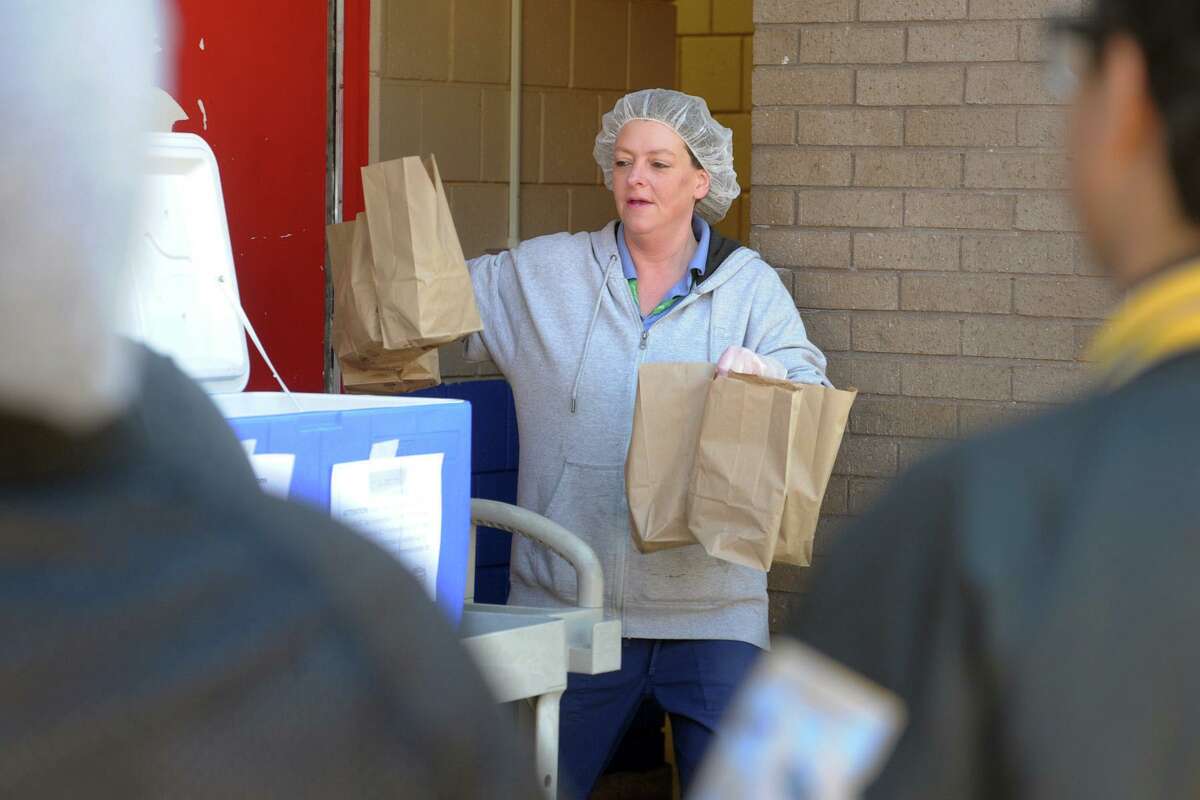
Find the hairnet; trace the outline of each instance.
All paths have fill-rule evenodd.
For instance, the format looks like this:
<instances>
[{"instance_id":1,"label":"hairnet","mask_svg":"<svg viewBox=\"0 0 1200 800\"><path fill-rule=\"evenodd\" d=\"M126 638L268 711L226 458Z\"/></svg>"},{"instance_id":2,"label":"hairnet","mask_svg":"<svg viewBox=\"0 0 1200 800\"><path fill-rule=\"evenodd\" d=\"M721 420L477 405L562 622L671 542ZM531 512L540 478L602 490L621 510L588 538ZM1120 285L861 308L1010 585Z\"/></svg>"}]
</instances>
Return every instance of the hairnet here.
<instances>
[{"instance_id":1,"label":"hairnet","mask_svg":"<svg viewBox=\"0 0 1200 800\"><path fill-rule=\"evenodd\" d=\"M614 108L603 116L601 129L596 138L593 154L603 172L606 186L611 190L615 146L618 135L625 124L633 120L646 120L658 122L669 127L681 138L710 177L709 193L697 203L696 212L707 221L714 224L724 217L733 201L739 196L740 190L733 164L733 133L713 118L703 98L665 89L647 89L631 93L618 100Z\"/></svg>"}]
</instances>

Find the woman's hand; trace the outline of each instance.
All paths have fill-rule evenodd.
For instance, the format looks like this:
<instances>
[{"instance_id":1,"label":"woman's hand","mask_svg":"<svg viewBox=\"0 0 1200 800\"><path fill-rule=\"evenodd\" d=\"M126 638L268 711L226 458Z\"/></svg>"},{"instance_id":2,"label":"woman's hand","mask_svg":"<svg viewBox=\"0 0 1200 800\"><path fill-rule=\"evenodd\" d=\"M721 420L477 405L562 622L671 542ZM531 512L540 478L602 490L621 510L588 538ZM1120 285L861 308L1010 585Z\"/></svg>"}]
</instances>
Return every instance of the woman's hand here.
<instances>
[{"instance_id":1,"label":"woman's hand","mask_svg":"<svg viewBox=\"0 0 1200 800\"><path fill-rule=\"evenodd\" d=\"M767 356L761 356L746 348L738 346L729 346L720 358L717 364L717 375L726 375L731 372L754 375L777 380L787 380L787 371L781 363Z\"/></svg>"}]
</instances>

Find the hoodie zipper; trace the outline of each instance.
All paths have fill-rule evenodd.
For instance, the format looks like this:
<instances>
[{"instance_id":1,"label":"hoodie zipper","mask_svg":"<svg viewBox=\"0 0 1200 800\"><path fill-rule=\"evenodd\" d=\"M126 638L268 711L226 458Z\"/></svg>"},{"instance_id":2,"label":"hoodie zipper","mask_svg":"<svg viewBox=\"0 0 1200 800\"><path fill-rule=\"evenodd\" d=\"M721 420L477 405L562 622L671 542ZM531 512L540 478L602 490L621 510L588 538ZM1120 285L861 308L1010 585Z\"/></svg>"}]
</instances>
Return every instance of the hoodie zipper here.
<instances>
[{"instance_id":1,"label":"hoodie zipper","mask_svg":"<svg viewBox=\"0 0 1200 800\"><path fill-rule=\"evenodd\" d=\"M624 597L625 579L628 569L628 562L630 537L621 537L621 557L617 563L619 567L619 575L613 577L613 596L614 610L621 623L623 632L625 627L624 610ZM633 296L626 285L623 293L627 299L627 306L632 313L634 322L640 329L639 353L634 368L634 384L636 392L637 373L647 354L649 331L645 326L640 310L634 301ZM705 292L699 291L700 286L695 286L690 294L673 307L656 322L657 324L690 305Z\"/></svg>"},{"instance_id":2,"label":"hoodie zipper","mask_svg":"<svg viewBox=\"0 0 1200 800\"><path fill-rule=\"evenodd\" d=\"M619 560L619 576L613 577L613 596L614 610L624 629L625 624L624 611L624 598L625 578L628 572L629 545L630 537L621 537L621 556ZM625 295L634 320L641 330L638 357L634 366L634 386L636 391L638 372L647 354L650 329L646 327L640 311L633 299L633 295L626 286ZM692 303L700 294L695 286L692 292L663 315L655 324L659 323Z\"/></svg>"},{"instance_id":3,"label":"hoodie zipper","mask_svg":"<svg viewBox=\"0 0 1200 800\"><path fill-rule=\"evenodd\" d=\"M693 303L704 293L693 290L690 294L670 309L653 324L658 325ZM645 361L650 329L645 327L638 309L638 324L643 328L640 339L639 348L640 354L636 364L640 366Z\"/></svg>"},{"instance_id":4,"label":"hoodie zipper","mask_svg":"<svg viewBox=\"0 0 1200 800\"><path fill-rule=\"evenodd\" d=\"M643 362L647 351L650 329L645 327L640 310L634 302L632 292L627 291L628 303L636 323L641 330L639 345L640 354L637 363L638 368ZM694 302L702 293L697 291L697 287L656 321L656 325Z\"/></svg>"}]
</instances>

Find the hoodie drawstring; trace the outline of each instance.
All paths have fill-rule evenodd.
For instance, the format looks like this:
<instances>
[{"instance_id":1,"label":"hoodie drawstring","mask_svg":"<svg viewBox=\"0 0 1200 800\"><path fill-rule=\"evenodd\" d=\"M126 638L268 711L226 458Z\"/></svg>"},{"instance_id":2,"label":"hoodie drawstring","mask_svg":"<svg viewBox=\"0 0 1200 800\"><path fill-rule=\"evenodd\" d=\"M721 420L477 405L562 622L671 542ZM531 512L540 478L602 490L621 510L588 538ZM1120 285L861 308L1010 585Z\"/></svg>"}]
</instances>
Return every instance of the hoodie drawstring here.
<instances>
[{"instance_id":1,"label":"hoodie drawstring","mask_svg":"<svg viewBox=\"0 0 1200 800\"><path fill-rule=\"evenodd\" d=\"M570 413L575 415L577 407L577 400L584 367L590 347L604 294L607 288L612 269L618 258L616 255L612 255L605 270L602 282L596 298L590 322L588 327L578 368L572 391L570 402Z\"/></svg>"}]
</instances>

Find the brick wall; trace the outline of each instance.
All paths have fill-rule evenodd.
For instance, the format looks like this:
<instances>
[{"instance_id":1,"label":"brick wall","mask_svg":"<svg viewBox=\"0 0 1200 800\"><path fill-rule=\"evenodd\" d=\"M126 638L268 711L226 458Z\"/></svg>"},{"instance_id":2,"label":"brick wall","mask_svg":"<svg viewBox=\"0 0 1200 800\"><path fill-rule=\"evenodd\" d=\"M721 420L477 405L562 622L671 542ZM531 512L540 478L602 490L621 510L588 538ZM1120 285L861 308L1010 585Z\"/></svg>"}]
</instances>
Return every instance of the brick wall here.
<instances>
[{"instance_id":1,"label":"brick wall","mask_svg":"<svg viewBox=\"0 0 1200 800\"><path fill-rule=\"evenodd\" d=\"M1082 380L1080 354L1115 296L1084 255L1064 192L1063 111L1043 87L1043 17L1054 8L1045 0L755 0L752 240L791 287L814 340L829 354L831 379L862 391L827 495L816 547L820 559L846 517L862 512L894 475L945 442L1066 399ZM797 606L807 571L777 568L770 578L776 625Z\"/></svg>"},{"instance_id":2,"label":"brick wall","mask_svg":"<svg viewBox=\"0 0 1200 800\"><path fill-rule=\"evenodd\" d=\"M677 70L680 90L705 98L716 119L734 132L734 165L743 192L717 227L723 235L744 242L749 241L751 172L751 120L752 100L751 77L754 33L753 0L674 0L678 10L677 24L678 42Z\"/></svg>"},{"instance_id":3,"label":"brick wall","mask_svg":"<svg viewBox=\"0 0 1200 800\"><path fill-rule=\"evenodd\" d=\"M436 153L464 251L468 258L507 244L510 0L372 0L371 161L431 152ZM523 0L523 22L521 238L561 231L593 230L615 217L613 200L591 155L601 116L627 91L654 86L675 86L675 6L668 0ZM442 349L442 374L448 378L494 375L494 367L465 364L459 344Z\"/></svg>"}]
</instances>

